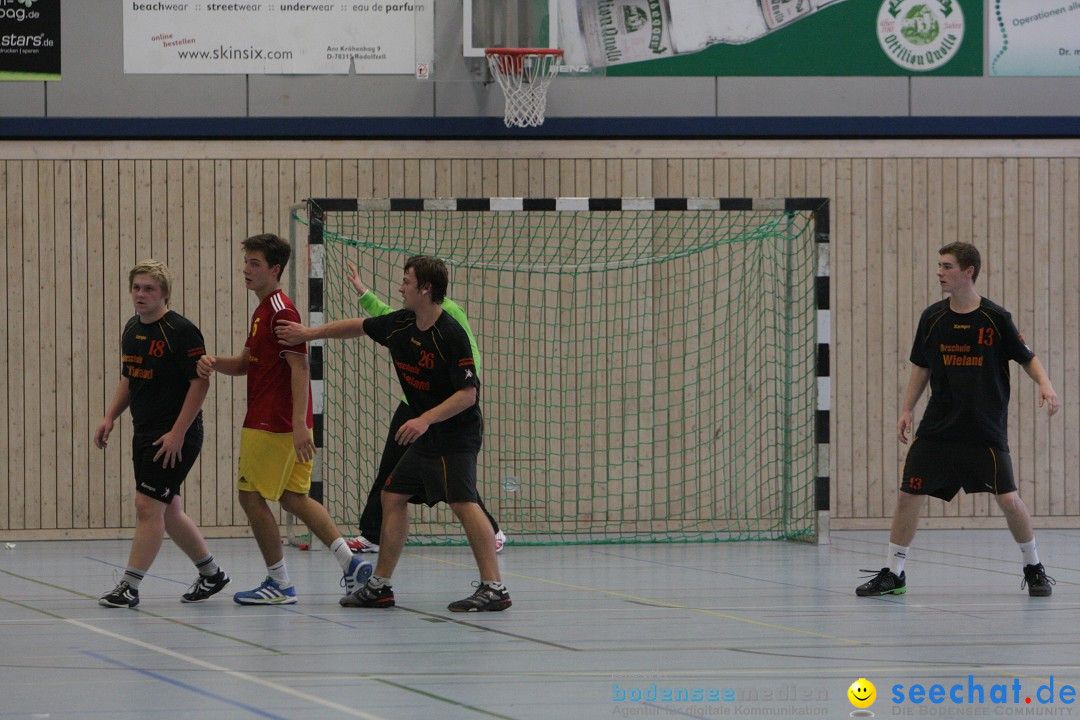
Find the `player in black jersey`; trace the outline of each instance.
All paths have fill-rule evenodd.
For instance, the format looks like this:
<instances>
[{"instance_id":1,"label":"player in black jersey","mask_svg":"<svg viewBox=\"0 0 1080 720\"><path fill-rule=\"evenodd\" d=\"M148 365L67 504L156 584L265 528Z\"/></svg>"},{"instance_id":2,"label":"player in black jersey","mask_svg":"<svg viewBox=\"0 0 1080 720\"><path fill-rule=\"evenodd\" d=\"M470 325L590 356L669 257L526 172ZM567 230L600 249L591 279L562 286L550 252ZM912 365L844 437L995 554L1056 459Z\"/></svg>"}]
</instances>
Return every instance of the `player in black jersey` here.
<instances>
[{"instance_id":1,"label":"player in black jersey","mask_svg":"<svg viewBox=\"0 0 1080 720\"><path fill-rule=\"evenodd\" d=\"M441 501L447 502L464 527L481 576L475 593L448 606L453 612L498 611L512 606L509 594L502 583L497 560L492 526L479 506L476 485L476 459L482 443L483 421L479 403L480 384L467 332L441 307L448 285L448 271L443 261L427 256L414 256L405 263L401 288L404 310L377 317L345 319L314 328L283 321L275 325L280 344L287 345L323 338L352 338L366 335L389 348L402 389L416 416L401 425L395 440L409 447L387 480L382 493L383 517L379 558L374 574L362 588L341 598L342 607L392 607L395 601L390 581L408 534L408 504L411 499L432 506Z\"/></svg>"},{"instance_id":2,"label":"player in black jersey","mask_svg":"<svg viewBox=\"0 0 1080 720\"><path fill-rule=\"evenodd\" d=\"M940 249L937 275L942 291L950 297L933 304L922 313L909 359L913 365L897 427L899 440L906 445L913 422L912 413L928 383L932 393L905 462L892 525L887 566L855 590L859 597L906 593L904 565L926 494L950 501L962 487L967 493L992 492L1021 551L1024 562L1022 588L1027 586L1030 596L1050 596L1053 583L1039 560L1029 511L1017 492L1007 440L1007 416L1010 393L1009 360L1017 362L1039 387L1039 407L1046 405L1050 416L1056 413L1061 403L1044 368L1016 328L1008 311L976 293L975 284L982 262L978 251L972 244L955 242Z\"/></svg>"},{"instance_id":3,"label":"player in black jersey","mask_svg":"<svg viewBox=\"0 0 1080 720\"><path fill-rule=\"evenodd\" d=\"M99 599L101 606L134 608L139 602L139 585L157 555L165 531L195 564L200 575L181 599L185 602L202 602L229 584L229 577L218 567L199 529L183 509L179 490L200 452L203 438L201 407L210 383L196 375L196 363L205 352L202 334L192 322L168 308L172 280L167 267L157 260L144 260L129 272L129 287L136 315L128 321L123 332L121 380L103 419L94 432L94 443L104 450L116 420L128 406L131 410L134 430L132 448L136 489L136 528L126 571L116 588Z\"/></svg>"}]
</instances>

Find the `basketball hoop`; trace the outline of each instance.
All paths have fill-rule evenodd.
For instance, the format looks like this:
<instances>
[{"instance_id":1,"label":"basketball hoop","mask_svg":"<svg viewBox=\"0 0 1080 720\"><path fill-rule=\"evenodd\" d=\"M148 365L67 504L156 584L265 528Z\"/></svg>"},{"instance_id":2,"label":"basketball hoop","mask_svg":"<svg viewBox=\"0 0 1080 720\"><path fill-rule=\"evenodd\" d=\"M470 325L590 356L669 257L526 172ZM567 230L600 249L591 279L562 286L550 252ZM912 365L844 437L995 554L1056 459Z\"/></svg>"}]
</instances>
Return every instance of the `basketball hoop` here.
<instances>
[{"instance_id":1,"label":"basketball hoop","mask_svg":"<svg viewBox=\"0 0 1080 720\"><path fill-rule=\"evenodd\" d=\"M544 122L547 89L559 71L559 62L564 52L559 49L523 48L490 48L485 51L491 73L503 90L505 97L505 108L504 121L507 127L537 127Z\"/></svg>"}]
</instances>

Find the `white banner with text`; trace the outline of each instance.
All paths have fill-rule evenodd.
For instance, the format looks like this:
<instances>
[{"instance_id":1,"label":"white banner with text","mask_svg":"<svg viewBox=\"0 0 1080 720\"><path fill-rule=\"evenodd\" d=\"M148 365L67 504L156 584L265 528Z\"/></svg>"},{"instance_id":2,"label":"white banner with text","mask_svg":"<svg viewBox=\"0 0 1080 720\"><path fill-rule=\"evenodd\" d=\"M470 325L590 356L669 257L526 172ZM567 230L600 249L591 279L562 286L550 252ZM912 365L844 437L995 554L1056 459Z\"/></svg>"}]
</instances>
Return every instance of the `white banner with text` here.
<instances>
[{"instance_id":1,"label":"white banner with text","mask_svg":"<svg viewBox=\"0 0 1080 720\"><path fill-rule=\"evenodd\" d=\"M432 0L421 2L239 2L178 2L163 0L124 0L124 71L133 74L365 74L413 74L422 79L430 76L434 41L434 9Z\"/></svg>"}]
</instances>

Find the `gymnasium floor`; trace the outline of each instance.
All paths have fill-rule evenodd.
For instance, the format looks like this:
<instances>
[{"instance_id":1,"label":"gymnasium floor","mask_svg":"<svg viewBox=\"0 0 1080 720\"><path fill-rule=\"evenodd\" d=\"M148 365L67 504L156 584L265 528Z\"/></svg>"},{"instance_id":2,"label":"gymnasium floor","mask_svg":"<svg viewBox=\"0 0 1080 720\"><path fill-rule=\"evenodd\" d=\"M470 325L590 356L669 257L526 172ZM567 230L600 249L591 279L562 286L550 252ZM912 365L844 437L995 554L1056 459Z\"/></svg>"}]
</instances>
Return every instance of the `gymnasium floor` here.
<instances>
[{"instance_id":1,"label":"gymnasium floor","mask_svg":"<svg viewBox=\"0 0 1080 720\"><path fill-rule=\"evenodd\" d=\"M1019 552L1006 531L920 531L908 568L910 592L902 597L856 598L859 568L881 568L886 532L835 532L828 547L784 542L532 548L510 544L500 559L515 607L503 613L450 614L445 604L468 594L475 574L466 548L408 548L394 581L399 606L389 611L338 607L340 570L328 552L286 551L301 602L287 607L240 607L231 602L231 592L253 587L264 578L253 540L212 540L211 547L234 581L226 591L202 605L180 604L179 596L196 576L187 561L168 541L143 585L137 610L101 609L95 599L113 585L127 556L128 541L22 542L0 551L0 718L387 718L447 718L770 717L971 717L1080 715L1070 691L1080 685L1080 556L1075 549L1080 530L1040 530L1041 557L1057 583L1052 598L1031 598L1020 589ZM866 710L855 710L846 691L860 677L876 685L877 700Z\"/></svg>"}]
</instances>

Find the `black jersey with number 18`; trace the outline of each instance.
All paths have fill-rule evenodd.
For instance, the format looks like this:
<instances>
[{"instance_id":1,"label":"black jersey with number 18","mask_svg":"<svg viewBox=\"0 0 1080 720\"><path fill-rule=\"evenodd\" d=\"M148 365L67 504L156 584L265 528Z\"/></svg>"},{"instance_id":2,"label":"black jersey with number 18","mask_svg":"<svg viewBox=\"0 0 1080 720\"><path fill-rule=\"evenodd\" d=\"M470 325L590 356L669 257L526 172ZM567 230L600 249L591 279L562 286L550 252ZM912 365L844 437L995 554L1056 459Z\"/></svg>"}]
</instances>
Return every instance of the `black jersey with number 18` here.
<instances>
[{"instance_id":1,"label":"black jersey with number 18","mask_svg":"<svg viewBox=\"0 0 1080 720\"><path fill-rule=\"evenodd\" d=\"M926 308L921 316L910 356L913 364L930 370L930 398L916 435L920 437L943 439L966 444L985 445L1008 452L1007 415L1011 389L1009 360L1025 364L1035 356L1013 323L1010 312L983 297L976 311L962 314L950 310L948 298Z\"/></svg>"}]
</instances>

